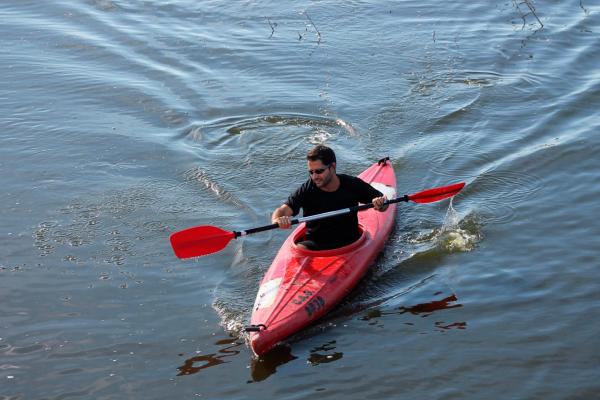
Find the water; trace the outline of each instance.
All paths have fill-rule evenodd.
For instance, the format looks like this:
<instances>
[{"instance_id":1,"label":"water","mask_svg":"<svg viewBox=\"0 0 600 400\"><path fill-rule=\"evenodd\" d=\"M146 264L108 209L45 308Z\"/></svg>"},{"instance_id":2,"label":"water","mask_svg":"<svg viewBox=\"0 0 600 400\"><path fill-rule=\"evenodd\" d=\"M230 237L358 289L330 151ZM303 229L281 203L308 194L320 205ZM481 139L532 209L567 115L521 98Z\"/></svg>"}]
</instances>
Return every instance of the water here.
<instances>
[{"instance_id":1,"label":"water","mask_svg":"<svg viewBox=\"0 0 600 400\"><path fill-rule=\"evenodd\" d=\"M1 170L0 251L0 398L15 399L102 398L321 398L492 398L595 398L600 389L599 293L598 284L600 149L599 5L596 1L542 2L275 2L65 0L46 3L10 0L0 3L0 166ZM168 244L169 233L204 223L232 230L264 225L270 214L305 177L304 153L315 143L325 143L336 149L341 172L357 174L377 158L391 156L402 194L464 180L468 186L451 202L402 206L386 250L357 289L330 315L263 359L253 360L240 328L248 322L258 283L286 234L272 231L237 241L216 255L185 261L175 259Z\"/></svg>"}]
</instances>

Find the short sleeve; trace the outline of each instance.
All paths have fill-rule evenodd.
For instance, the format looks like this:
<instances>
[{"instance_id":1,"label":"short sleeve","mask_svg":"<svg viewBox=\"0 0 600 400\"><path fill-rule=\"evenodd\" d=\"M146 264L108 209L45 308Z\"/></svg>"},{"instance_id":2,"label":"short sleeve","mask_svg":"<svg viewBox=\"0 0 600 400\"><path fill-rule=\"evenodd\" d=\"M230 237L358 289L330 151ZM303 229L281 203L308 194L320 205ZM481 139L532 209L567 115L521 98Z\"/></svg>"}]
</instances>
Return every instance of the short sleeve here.
<instances>
[{"instance_id":1,"label":"short sleeve","mask_svg":"<svg viewBox=\"0 0 600 400\"><path fill-rule=\"evenodd\" d=\"M308 182L306 182L290 195L284 204L288 205L293 211L293 216L297 216L304 203L304 199L309 187Z\"/></svg>"}]
</instances>

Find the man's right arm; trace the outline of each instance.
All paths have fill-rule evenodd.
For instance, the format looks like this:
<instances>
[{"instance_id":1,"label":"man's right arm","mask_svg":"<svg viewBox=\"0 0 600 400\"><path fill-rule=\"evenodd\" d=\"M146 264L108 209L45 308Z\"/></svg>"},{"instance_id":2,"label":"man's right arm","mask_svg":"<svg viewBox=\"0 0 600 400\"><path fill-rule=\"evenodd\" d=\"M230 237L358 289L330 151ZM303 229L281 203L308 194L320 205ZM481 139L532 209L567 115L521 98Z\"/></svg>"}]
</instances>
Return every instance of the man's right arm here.
<instances>
[{"instance_id":1,"label":"man's right arm","mask_svg":"<svg viewBox=\"0 0 600 400\"><path fill-rule=\"evenodd\" d=\"M291 220L293 215L293 211L291 207L286 204L284 204L274 210L271 219L272 223L277 224L283 229L287 229L291 227Z\"/></svg>"}]
</instances>

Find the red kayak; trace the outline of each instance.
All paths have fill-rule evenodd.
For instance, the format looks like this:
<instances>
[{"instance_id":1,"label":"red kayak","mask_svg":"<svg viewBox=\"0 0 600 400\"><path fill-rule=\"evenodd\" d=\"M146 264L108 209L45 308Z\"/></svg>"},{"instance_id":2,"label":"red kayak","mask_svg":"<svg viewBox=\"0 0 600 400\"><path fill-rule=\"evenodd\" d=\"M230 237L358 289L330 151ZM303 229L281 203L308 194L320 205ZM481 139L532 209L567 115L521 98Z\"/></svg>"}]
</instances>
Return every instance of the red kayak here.
<instances>
[{"instance_id":1,"label":"red kayak","mask_svg":"<svg viewBox=\"0 0 600 400\"><path fill-rule=\"evenodd\" d=\"M357 284L382 250L393 227L396 211L396 204L390 204L386 212L378 212L372 208L359 212L358 217L362 234L357 241L347 246L333 250L313 251L298 248L295 244L305 233L305 223L301 223L290 235L283 244L262 281L256 298L251 319L251 325L247 329L250 333L250 345L254 353L259 356L265 353L279 342L311 324L329 311L345 297ZM395 198L396 188L396 178L390 160L372 165L358 176L383 193L390 199Z\"/></svg>"}]
</instances>

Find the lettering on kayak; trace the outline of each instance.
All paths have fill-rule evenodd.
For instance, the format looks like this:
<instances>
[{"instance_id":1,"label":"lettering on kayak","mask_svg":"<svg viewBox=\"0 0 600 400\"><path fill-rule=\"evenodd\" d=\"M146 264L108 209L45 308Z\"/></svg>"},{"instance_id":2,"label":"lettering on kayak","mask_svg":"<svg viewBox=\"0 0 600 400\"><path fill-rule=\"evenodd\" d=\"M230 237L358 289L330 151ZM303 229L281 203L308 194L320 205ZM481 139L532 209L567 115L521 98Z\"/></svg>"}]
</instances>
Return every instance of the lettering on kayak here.
<instances>
[{"instance_id":1,"label":"lettering on kayak","mask_svg":"<svg viewBox=\"0 0 600 400\"><path fill-rule=\"evenodd\" d=\"M261 308L266 308L270 307L273 303L275 299L282 280L282 278L275 278L261 285L257 296L256 305L257 310Z\"/></svg>"},{"instance_id":2,"label":"lettering on kayak","mask_svg":"<svg viewBox=\"0 0 600 400\"><path fill-rule=\"evenodd\" d=\"M304 294L299 295L299 296L291 301L293 304L297 305L301 305L313 295L313 292L308 290L304 290L303 292Z\"/></svg>"},{"instance_id":3,"label":"lettering on kayak","mask_svg":"<svg viewBox=\"0 0 600 400\"><path fill-rule=\"evenodd\" d=\"M318 296L317 296L309 302L305 307L305 311L306 311L309 317L311 317L317 312L323 309L325 305L325 301L322 297Z\"/></svg>"}]
</instances>

